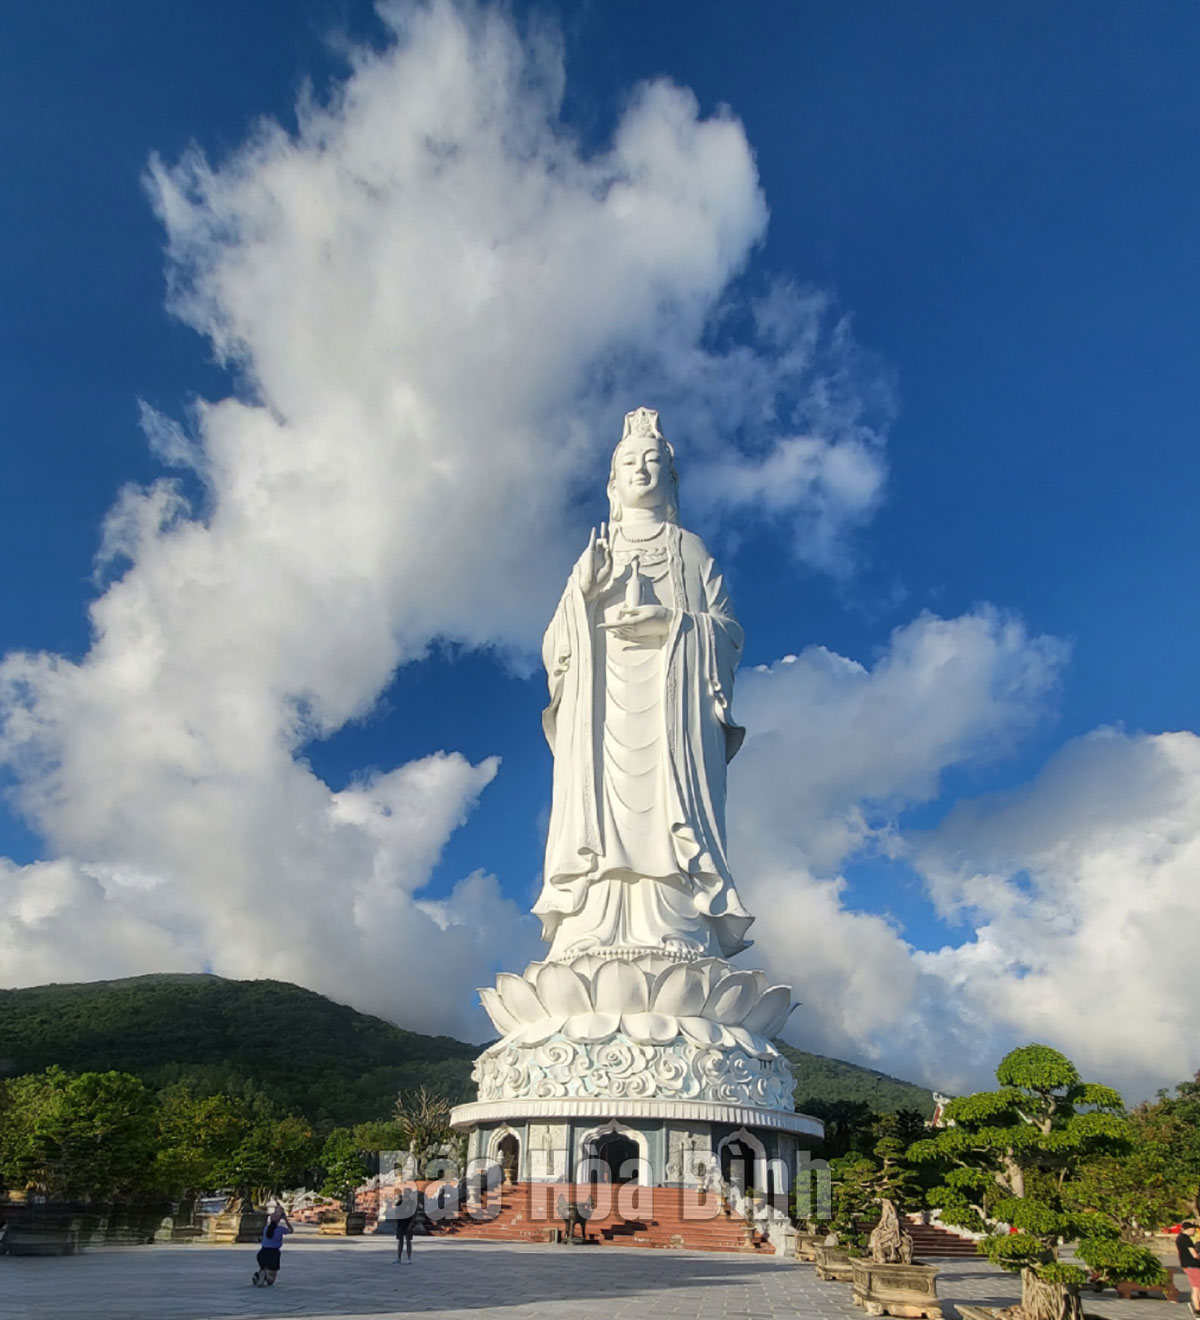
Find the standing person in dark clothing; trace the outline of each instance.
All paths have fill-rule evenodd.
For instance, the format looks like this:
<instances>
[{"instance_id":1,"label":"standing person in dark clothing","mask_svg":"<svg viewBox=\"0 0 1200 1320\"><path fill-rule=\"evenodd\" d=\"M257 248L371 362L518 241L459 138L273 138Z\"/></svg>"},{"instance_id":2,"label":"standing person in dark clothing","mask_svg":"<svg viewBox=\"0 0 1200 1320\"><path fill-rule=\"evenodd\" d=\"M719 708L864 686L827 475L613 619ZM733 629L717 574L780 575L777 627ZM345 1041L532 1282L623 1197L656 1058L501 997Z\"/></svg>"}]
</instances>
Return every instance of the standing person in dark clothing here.
<instances>
[{"instance_id":1,"label":"standing person in dark clothing","mask_svg":"<svg viewBox=\"0 0 1200 1320\"><path fill-rule=\"evenodd\" d=\"M277 1205L269 1218L262 1234L261 1245L256 1257L258 1268L252 1277L253 1286L273 1286L280 1267L281 1250L284 1236L293 1231L282 1206Z\"/></svg>"},{"instance_id":2,"label":"standing person in dark clothing","mask_svg":"<svg viewBox=\"0 0 1200 1320\"><path fill-rule=\"evenodd\" d=\"M1193 1220L1187 1220L1182 1223L1181 1230L1176 1238L1176 1247L1180 1264L1187 1278L1190 1289L1189 1307L1193 1316L1200 1316L1200 1257L1195 1240L1197 1225Z\"/></svg>"},{"instance_id":3,"label":"standing person in dark clothing","mask_svg":"<svg viewBox=\"0 0 1200 1320\"><path fill-rule=\"evenodd\" d=\"M412 1258L412 1244L416 1221L420 1209L421 1195L415 1188L405 1187L396 1206L397 1217L395 1223L397 1243L397 1264L402 1260L406 1248L409 1262Z\"/></svg>"}]
</instances>

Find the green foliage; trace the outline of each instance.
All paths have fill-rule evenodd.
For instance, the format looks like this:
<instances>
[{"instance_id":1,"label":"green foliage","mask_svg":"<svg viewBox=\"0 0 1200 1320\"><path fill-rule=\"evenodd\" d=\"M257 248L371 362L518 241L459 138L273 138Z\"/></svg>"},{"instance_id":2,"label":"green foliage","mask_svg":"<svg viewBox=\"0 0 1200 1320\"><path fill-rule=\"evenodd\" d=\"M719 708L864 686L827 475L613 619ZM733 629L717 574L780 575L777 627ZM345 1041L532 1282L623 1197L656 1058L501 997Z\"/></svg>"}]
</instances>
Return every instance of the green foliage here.
<instances>
[{"instance_id":1,"label":"green foliage","mask_svg":"<svg viewBox=\"0 0 1200 1320\"><path fill-rule=\"evenodd\" d=\"M1080 1244L1079 1255L1096 1273L1109 1280L1119 1280L1151 1286L1162 1285L1166 1276L1157 1259L1144 1249L1116 1238L1091 1237Z\"/></svg>"},{"instance_id":2,"label":"green foliage","mask_svg":"<svg viewBox=\"0 0 1200 1320\"><path fill-rule=\"evenodd\" d=\"M315 1156L314 1135L306 1119L281 1112L264 1095L195 1097L185 1087L171 1086L155 1097L136 1076L114 1072L70 1074L57 1067L5 1081L0 1109L0 1187L40 1193L52 1200L105 1200L152 1195L183 1197L234 1188L256 1201L285 1187L304 1183Z\"/></svg>"},{"instance_id":3,"label":"green foliage","mask_svg":"<svg viewBox=\"0 0 1200 1320\"><path fill-rule=\"evenodd\" d=\"M862 1154L871 1148L879 1116L863 1101L845 1100L823 1101L809 1097L802 1103L797 1101L797 1109L819 1119L824 1123L824 1138L817 1148L817 1154L830 1161L855 1153Z\"/></svg>"},{"instance_id":4,"label":"green foliage","mask_svg":"<svg viewBox=\"0 0 1200 1320\"><path fill-rule=\"evenodd\" d=\"M1135 1240L1147 1230L1161 1229L1189 1213L1196 1186L1195 1176L1168 1141L1159 1140L1135 1114L1127 1125L1132 1148L1123 1155L1102 1155L1080 1167L1064 1190L1067 1204L1079 1211L1091 1211L1104 1218L1127 1241Z\"/></svg>"},{"instance_id":5,"label":"green foliage","mask_svg":"<svg viewBox=\"0 0 1200 1320\"><path fill-rule=\"evenodd\" d=\"M397 1151L405 1148L406 1139L404 1126L394 1119L385 1119L356 1124L353 1130L353 1136L358 1149L375 1154L385 1151Z\"/></svg>"},{"instance_id":6,"label":"green foliage","mask_svg":"<svg viewBox=\"0 0 1200 1320\"><path fill-rule=\"evenodd\" d=\"M1108 1087L1082 1082L1072 1062L1050 1047L1035 1044L1010 1052L996 1069L1000 1089L956 1099L946 1107L946 1118L956 1124L912 1145L908 1156L918 1162L943 1161L948 1170L927 1199L941 1208L943 1221L979 1232L994 1224L1009 1224L1019 1231L993 1234L980 1242L980 1250L995 1264L1014 1272L1028 1271L1039 1280L1076 1294L1087 1273L1058 1261L1059 1241L1078 1240L1078 1254L1104 1281L1158 1282L1163 1273L1152 1253L1120 1241L1120 1215L1097 1203L1097 1167L1104 1161L1128 1158L1136 1144L1118 1093Z\"/></svg>"},{"instance_id":7,"label":"green foliage","mask_svg":"<svg viewBox=\"0 0 1200 1320\"><path fill-rule=\"evenodd\" d=\"M779 1041L775 1043L792 1067L797 1079L794 1095L797 1110L823 1119L828 1124L842 1125L855 1122L855 1116L869 1123L876 1115L907 1110L919 1112L923 1120L932 1116L934 1105L932 1094L929 1090L880 1072L843 1061L806 1052ZM826 1159L845 1151L826 1151Z\"/></svg>"},{"instance_id":8,"label":"green foliage","mask_svg":"<svg viewBox=\"0 0 1200 1320\"><path fill-rule=\"evenodd\" d=\"M1012 1051L1002 1059L996 1070L996 1076L1002 1087L1025 1094L1049 1095L1055 1092L1067 1092L1079 1084L1080 1078L1073 1064L1059 1052L1045 1045L1033 1044Z\"/></svg>"},{"instance_id":9,"label":"green foliage","mask_svg":"<svg viewBox=\"0 0 1200 1320\"><path fill-rule=\"evenodd\" d=\"M1142 1105L1131 1114L1131 1121L1139 1137L1152 1144L1161 1152L1161 1163L1156 1170L1164 1196L1171 1200L1177 1192L1189 1215L1200 1211L1200 1072L1193 1079L1179 1084L1172 1093L1160 1091L1155 1102Z\"/></svg>"},{"instance_id":10,"label":"green foliage","mask_svg":"<svg viewBox=\"0 0 1200 1320\"><path fill-rule=\"evenodd\" d=\"M323 1195L347 1202L356 1188L362 1184L368 1175L368 1169L363 1150L356 1137L356 1133L347 1128L334 1128L326 1138L319 1160L324 1176L320 1190Z\"/></svg>"},{"instance_id":11,"label":"green foliage","mask_svg":"<svg viewBox=\"0 0 1200 1320\"><path fill-rule=\"evenodd\" d=\"M865 1249L871 1227L877 1216L873 1192L873 1183L879 1168L872 1159L860 1154L850 1154L831 1161L830 1167L833 1183L833 1215L831 1226L841 1245L860 1250Z\"/></svg>"},{"instance_id":12,"label":"green foliage","mask_svg":"<svg viewBox=\"0 0 1200 1320\"><path fill-rule=\"evenodd\" d=\"M916 1173L906 1157L904 1143L895 1137L885 1137L876 1144L870 1156L854 1153L831 1162L834 1213L832 1226L842 1244L861 1249L867 1246L870 1233L880 1218L880 1205L885 1198L892 1201L901 1215L920 1204L922 1197Z\"/></svg>"},{"instance_id":13,"label":"green foliage","mask_svg":"<svg viewBox=\"0 0 1200 1320\"><path fill-rule=\"evenodd\" d=\"M102 1199L142 1192L149 1187L155 1155L154 1099L138 1078L111 1071L74 1076L54 1066L43 1073L11 1079L5 1086L6 1098L0 1130L0 1178L9 1187L37 1192L56 1199L75 1199L89 1196Z\"/></svg>"},{"instance_id":14,"label":"green foliage","mask_svg":"<svg viewBox=\"0 0 1200 1320\"><path fill-rule=\"evenodd\" d=\"M293 985L274 981L235 981L207 975L169 975L0 991L0 1040L4 1041L0 1074L11 1077L59 1066L70 1072L114 1069L138 1076L152 1092L180 1084L194 1095L267 1096L281 1111L301 1114L320 1130L372 1120L389 1113L396 1093L426 1087L459 1102L475 1098L469 1072L479 1046L407 1031Z\"/></svg>"},{"instance_id":15,"label":"green foliage","mask_svg":"<svg viewBox=\"0 0 1200 1320\"><path fill-rule=\"evenodd\" d=\"M158 1107L158 1138L153 1177L155 1187L173 1197L191 1197L216 1190L215 1170L231 1166L235 1152L246 1137L251 1125L245 1101L225 1095L195 1097L186 1087L175 1085L160 1093Z\"/></svg>"},{"instance_id":16,"label":"green foliage","mask_svg":"<svg viewBox=\"0 0 1200 1320\"><path fill-rule=\"evenodd\" d=\"M277 1196L286 1188L306 1185L316 1165L320 1148L315 1134L307 1120L299 1116L283 1114L267 1101L263 1100L247 1109L247 1124L241 1139L228 1156L214 1165L211 1176L218 1186L238 1189L255 1205Z\"/></svg>"},{"instance_id":17,"label":"green foliage","mask_svg":"<svg viewBox=\"0 0 1200 1320\"><path fill-rule=\"evenodd\" d=\"M273 981L235 981L209 975L154 975L111 981L0 990L0 1078L39 1072L54 1064L74 1073L112 1069L138 1076L152 1092L178 1086L198 1097L220 1094L250 1100L265 1095L280 1111L302 1115L319 1131L376 1121L390 1113L395 1096L425 1089L458 1104L476 1098L470 1072L480 1046L408 1031L294 985ZM868 1134L857 1148L871 1149L875 1116L908 1108L928 1117L933 1107L931 1092L887 1075L780 1045L797 1073L796 1102L800 1111L830 1120L830 1132L851 1135L865 1122ZM370 1141L364 1149L398 1149L387 1141Z\"/></svg>"}]
</instances>

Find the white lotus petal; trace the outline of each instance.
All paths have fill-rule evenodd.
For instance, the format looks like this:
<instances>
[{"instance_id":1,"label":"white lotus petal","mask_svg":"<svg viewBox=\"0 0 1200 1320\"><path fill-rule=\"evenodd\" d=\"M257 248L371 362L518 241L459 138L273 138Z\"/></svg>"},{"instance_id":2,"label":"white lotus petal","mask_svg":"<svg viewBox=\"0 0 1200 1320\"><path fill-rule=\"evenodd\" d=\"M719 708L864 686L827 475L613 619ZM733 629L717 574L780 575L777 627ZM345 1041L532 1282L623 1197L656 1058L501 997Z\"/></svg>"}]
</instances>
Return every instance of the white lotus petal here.
<instances>
[{"instance_id":1,"label":"white lotus petal","mask_svg":"<svg viewBox=\"0 0 1200 1320\"><path fill-rule=\"evenodd\" d=\"M722 1039L722 1030L719 1025L704 1018L696 1016L678 1018L679 1025L684 1035L697 1044L708 1046L719 1044Z\"/></svg>"},{"instance_id":2,"label":"white lotus petal","mask_svg":"<svg viewBox=\"0 0 1200 1320\"><path fill-rule=\"evenodd\" d=\"M711 990L712 986L725 975L733 969L725 960L714 958L705 958L686 964L694 971L699 973L702 977L707 991Z\"/></svg>"},{"instance_id":3,"label":"white lotus petal","mask_svg":"<svg viewBox=\"0 0 1200 1320\"><path fill-rule=\"evenodd\" d=\"M540 1044L547 1040L562 1029L567 1020L565 1015L560 1014L542 1018L538 1021L525 1026L515 1035L514 1042L523 1045L531 1046Z\"/></svg>"},{"instance_id":4,"label":"white lotus petal","mask_svg":"<svg viewBox=\"0 0 1200 1320\"><path fill-rule=\"evenodd\" d=\"M584 982L572 969L563 964L544 963L538 971L535 984L538 996L549 1013L567 1016L591 1012L593 1006Z\"/></svg>"},{"instance_id":5,"label":"white lotus petal","mask_svg":"<svg viewBox=\"0 0 1200 1320\"><path fill-rule=\"evenodd\" d=\"M502 1035L506 1035L521 1025L520 1021L511 1014L505 1007L499 995L495 989L490 987L480 988L479 993L482 1004L497 1029Z\"/></svg>"},{"instance_id":6,"label":"white lotus petal","mask_svg":"<svg viewBox=\"0 0 1200 1320\"><path fill-rule=\"evenodd\" d=\"M650 1002L654 1010L674 1017L700 1015L707 998L706 980L702 972L692 964L673 964L655 979L650 996Z\"/></svg>"},{"instance_id":7,"label":"white lotus petal","mask_svg":"<svg viewBox=\"0 0 1200 1320\"><path fill-rule=\"evenodd\" d=\"M765 1036L773 1035L778 1028L774 1026L776 1019L785 1020L790 1007L791 986L777 985L767 990L744 1018L742 1025L749 1030Z\"/></svg>"},{"instance_id":8,"label":"white lotus petal","mask_svg":"<svg viewBox=\"0 0 1200 1320\"><path fill-rule=\"evenodd\" d=\"M644 973L630 963L620 960L611 960L604 963L596 974L593 993L596 1010L602 1013L645 1012L649 1006L647 982Z\"/></svg>"},{"instance_id":9,"label":"white lotus petal","mask_svg":"<svg viewBox=\"0 0 1200 1320\"><path fill-rule=\"evenodd\" d=\"M746 971L734 971L725 976L715 984L709 995L703 1010L704 1016L727 1025L739 1024L753 1007L758 998L758 991L753 973Z\"/></svg>"},{"instance_id":10,"label":"white lotus petal","mask_svg":"<svg viewBox=\"0 0 1200 1320\"><path fill-rule=\"evenodd\" d=\"M788 1003L766 1026L761 1034L767 1037L776 1037L782 1031L790 1015L799 1005L795 1003Z\"/></svg>"},{"instance_id":11,"label":"white lotus petal","mask_svg":"<svg viewBox=\"0 0 1200 1320\"><path fill-rule=\"evenodd\" d=\"M568 1019L561 1030L568 1039L579 1042L596 1042L604 1040L616 1034L620 1024L619 1014L595 1012L575 1016Z\"/></svg>"},{"instance_id":12,"label":"white lotus petal","mask_svg":"<svg viewBox=\"0 0 1200 1320\"><path fill-rule=\"evenodd\" d=\"M594 954L584 954L575 958L567 965L589 985L593 983L596 974L605 961Z\"/></svg>"},{"instance_id":13,"label":"white lotus petal","mask_svg":"<svg viewBox=\"0 0 1200 1320\"><path fill-rule=\"evenodd\" d=\"M496 979L496 987L505 1007L519 1022L526 1023L537 1021L546 1016L545 1010L532 986L523 978L510 973L500 973Z\"/></svg>"},{"instance_id":14,"label":"white lotus petal","mask_svg":"<svg viewBox=\"0 0 1200 1320\"><path fill-rule=\"evenodd\" d=\"M622 1029L624 1033L640 1044L663 1044L673 1041L679 1033L676 1019L658 1012L624 1013L621 1018Z\"/></svg>"},{"instance_id":15,"label":"white lotus petal","mask_svg":"<svg viewBox=\"0 0 1200 1320\"><path fill-rule=\"evenodd\" d=\"M757 1057L762 1053L760 1041L742 1026L731 1025L723 1028L733 1042L747 1053Z\"/></svg>"},{"instance_id":16,"label":"white lotus petal","mask_svg":"<svg viewBox=\"0 0 1200 1320\"><path fill-rule=\"evenodd\" d=\"M524 979L532 985L536 983L537 974L546 963L539 961L535 961L528 964L522 974Z\"/></svg>"}]
</instances>

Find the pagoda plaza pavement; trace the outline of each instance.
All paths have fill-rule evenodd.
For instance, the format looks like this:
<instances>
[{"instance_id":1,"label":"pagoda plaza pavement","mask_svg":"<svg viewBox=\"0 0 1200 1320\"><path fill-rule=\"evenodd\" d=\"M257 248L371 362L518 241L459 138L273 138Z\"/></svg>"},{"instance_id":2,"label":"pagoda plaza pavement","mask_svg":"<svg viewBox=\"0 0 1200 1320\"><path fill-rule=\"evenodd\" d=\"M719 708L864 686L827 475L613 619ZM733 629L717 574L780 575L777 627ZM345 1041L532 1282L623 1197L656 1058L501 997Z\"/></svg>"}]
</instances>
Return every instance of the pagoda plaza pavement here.
<instances>
[{"instance_id":1,"label":"pagoda plaza pavement","mask_svg":"<svg viewBox=\"0 0 1200 1320\"><path fill-rule=\"evenodd\" d=\"M226 1317L320 1316L330 1320L418 1315L427 1320L473 1317L519 1320L737 1320L754 1317L802 1317L808 1320L846 1320L863 1315L852 1305L850 1285L818 1282L813 1266L764 1256L596 1246L560 1246L416 1239L412 1263L395 1264L395 1243L385 1238L330 1239L300 1230L286 1245L279 1282L271 1290L251 1287L254 1247L193 1245L115 1248L59 1258L0 1257L0 1318L12 1320L220 1320ZM937 1280L947 1320L953 1320L955 1302L1004 1306L1017 1299L1019 1281L980 1261L947 1259ZM1186 1307L1156 1298L1121 1300L1107 1292L1084 1297L1087 1314L1114 1320L1186 1320Z\"/></svg>"}]
</instances>

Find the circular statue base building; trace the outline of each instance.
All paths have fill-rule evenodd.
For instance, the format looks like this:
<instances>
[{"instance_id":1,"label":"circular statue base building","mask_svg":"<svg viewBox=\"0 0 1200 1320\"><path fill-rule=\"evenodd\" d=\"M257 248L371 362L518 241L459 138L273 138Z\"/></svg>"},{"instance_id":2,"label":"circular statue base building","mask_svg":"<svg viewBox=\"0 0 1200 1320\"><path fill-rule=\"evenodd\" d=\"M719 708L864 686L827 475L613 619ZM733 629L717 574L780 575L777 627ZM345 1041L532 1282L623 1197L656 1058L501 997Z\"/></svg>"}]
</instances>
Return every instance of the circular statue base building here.
<instances>
[{"instance_id":1,"label":"circular statue base building","mask_svg":"<svg viewBox=\"0 0 1200 1320\"><path fill-rule=\"evenodd\" d=\"M455 1109L454 1124L470 1131L469 1159L507 1166L512 1181L632 1181L655 1186L705 1186L720 1177L761 1191L784 1192L794 1181L798 1153L823 1135L820 1121L793 1111L793 1074L771 1040L791 1010L789 987L769 985L762 972L739 970L720 958L682 960L647 952L636 957L604 958L588 953L568 963L533 963L522 977L504 973L480 995L504 1036L481 1055L474 1069L480 1101Z\"/></svg>"},{"instance_id":2,"label":"circular statue base building","mask_svg":"<svg viewBox=\"0 0 1200 1320\"><path fill-rule=\"evenodd\" d=\"M792 1009L790 988L728 961L749 946L744 934L753 921L734 885L725 846L726 768L745 736L732 714L733 681L743 638L718 568L699 539L680 527L673 451L660 432L657 413L643 408L629 414L609 472L610 519L592 534L568 581L542 646L551 695L542 723L554 757L553 795L542 892L535 906L550 952L519 975L503 973L480 996L501 1037L475 1063L479 1100L455 1109L452 1123L469 1134L469 1160L496 1163L512 1183L634 1183L653 1187L700 1188L724 1184L785 1196L796 1176L800 1154L823 1135L821 1121L794 1112L792 1072L773 1042Z\"/></svg>"}]
</instances>

